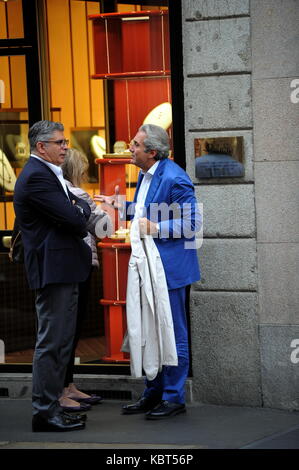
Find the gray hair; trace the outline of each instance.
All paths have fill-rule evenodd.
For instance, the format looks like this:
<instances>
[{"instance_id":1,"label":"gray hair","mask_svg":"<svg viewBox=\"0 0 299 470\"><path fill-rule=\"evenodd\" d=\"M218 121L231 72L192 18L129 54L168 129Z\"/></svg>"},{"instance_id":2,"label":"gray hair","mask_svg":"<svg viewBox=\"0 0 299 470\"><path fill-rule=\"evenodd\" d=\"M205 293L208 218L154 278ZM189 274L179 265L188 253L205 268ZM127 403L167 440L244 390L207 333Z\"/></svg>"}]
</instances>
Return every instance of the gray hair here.
<instances>
[{"instance_id":1,"label":"gray hair","mask_svg":"<svg viewBox=\"0 0 299 470\"><path fill-rule=\"evenodd\" d=\"M161 127L153 124L147 124L140 126L139 131L145 132L146 136L143 143L145 148L145 152L148 152L152 150L156 150L157 152L156 157L155 155L155 160L161 160L166 158L169 156L169 152L170 146L168 133Z\"/></svg>"},{"instance_id":2,"label":"gray hair","mask_svg":"<svg viewBox=\"0 0 299 470\"><path fill-rule=\"evenodd\" d=\"M45 141L50 140L52 136L55 131L64 131L64 127L62 123L44 120L37 122L31 126L28 133L28 137L30 144L30 150L35 150L37 142Z\"/></svg>"}]
</instances>

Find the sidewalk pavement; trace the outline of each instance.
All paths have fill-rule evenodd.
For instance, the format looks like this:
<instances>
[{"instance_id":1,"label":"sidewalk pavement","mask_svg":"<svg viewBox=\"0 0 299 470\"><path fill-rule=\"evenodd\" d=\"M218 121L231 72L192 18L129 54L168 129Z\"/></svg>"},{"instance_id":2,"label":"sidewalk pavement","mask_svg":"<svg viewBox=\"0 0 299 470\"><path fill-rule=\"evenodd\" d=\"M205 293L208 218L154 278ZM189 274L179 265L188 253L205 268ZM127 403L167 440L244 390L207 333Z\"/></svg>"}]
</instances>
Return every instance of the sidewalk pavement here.
<instances>
[{"instance_id":1,"label":"sidewalk pavement","mask_svg":"<svg viewBox=\"0 0 299 470\"><path fill-rule=\"evenodd\" d=\"M166 420L153 421L144 419L144 415L125 416L120 413L121 406L124 402L112 400L104 400L102 404L94 406L87 413L86 429L78 431L58 433L32 433L31 428L31 401L27 399L0 398L0 450L9 449L105 449L111 453L112 448L116 452L126 449L153 449L157 452L166 452L165 449L180 449L186 454L195 450L234 449L299 449L299 412L258 408L193 404L187 406L187 413L176 416Z\"/></svg>"}]
</instances>

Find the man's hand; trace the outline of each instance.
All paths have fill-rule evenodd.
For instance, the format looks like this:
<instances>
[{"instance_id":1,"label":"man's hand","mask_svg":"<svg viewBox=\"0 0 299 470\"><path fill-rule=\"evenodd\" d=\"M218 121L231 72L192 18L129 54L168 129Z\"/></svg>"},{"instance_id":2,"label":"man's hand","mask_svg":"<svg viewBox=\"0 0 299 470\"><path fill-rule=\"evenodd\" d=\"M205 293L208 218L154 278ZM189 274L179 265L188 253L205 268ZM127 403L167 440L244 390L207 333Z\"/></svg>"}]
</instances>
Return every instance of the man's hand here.
<instances>
[{"instance_id":1,"label":"man's hand","mask_svg":"<svg viewBox=\"0 0 299 470\"><path fill-rule=\"evenodd\" d=\"M140 234L143 235L149 234L152 235L156 235L158 232L158 228L156 223L150 221L149 219L145 218L140 218L139 220L139 224Z\"/></svg>"},{"instance_id":2,"label":"man's hand","mask_svg":"<svg viewBox=\"0 0 299 470\"><path fill-rule=\"evenodd\" d=\"M110 196L98 195L94 195L94 197L93 199L97 202L105 203L106 204L111 206L115 209L121 209L122 207L122 198L119 194L119 185L115 186L115 194Z\"/></svg>"}]
</instances>

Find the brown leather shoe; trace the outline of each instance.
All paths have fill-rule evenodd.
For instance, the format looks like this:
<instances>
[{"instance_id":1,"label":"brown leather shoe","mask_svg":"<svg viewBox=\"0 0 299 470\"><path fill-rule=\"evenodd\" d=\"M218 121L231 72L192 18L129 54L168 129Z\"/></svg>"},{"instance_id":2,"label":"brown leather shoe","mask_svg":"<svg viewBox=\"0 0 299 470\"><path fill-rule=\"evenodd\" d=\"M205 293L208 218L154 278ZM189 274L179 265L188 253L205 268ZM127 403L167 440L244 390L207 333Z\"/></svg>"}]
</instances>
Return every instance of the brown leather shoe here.
<instances>
[{"instance_id":1,"label":"brown leather shoe","mask_svg":"<svg viewBox=\"0 0 299 470\"><path fill-rule=\"evenodd\" d=\"M132 414L145 413L150 410L152 410L159 402L160 404L160 399L156 399L145 397L141 397L136 403L125 405L122 408L122 414L126 414L127 415Z\"/></svg>"}]
</instances>

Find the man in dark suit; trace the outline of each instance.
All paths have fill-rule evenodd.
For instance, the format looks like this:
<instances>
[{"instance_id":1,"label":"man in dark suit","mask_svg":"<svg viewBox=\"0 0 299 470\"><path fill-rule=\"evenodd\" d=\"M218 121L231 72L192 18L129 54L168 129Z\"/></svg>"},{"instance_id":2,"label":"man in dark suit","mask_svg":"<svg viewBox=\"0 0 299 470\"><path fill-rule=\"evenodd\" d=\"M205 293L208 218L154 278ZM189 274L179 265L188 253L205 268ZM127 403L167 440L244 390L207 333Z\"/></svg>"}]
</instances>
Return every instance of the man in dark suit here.
<instances>
[{"instance_id":1,"label":"man in dark suit","mask_svg":"<svg viewBox=\"0 0 299 470\"><path fill-rule=\"evenodd\" d=\"M201 224L201 219L191 180L184 170L168 158L169 150L169 138L167 132L159 126L148 124L140 127L131 144L132 162L141 169L133 203L126 202L127 219L138 218L141 234L152 234L161 257L165 273L172 313L178 358L178 366L164 366L162 370L153 381L146 381L146 388L141 398L134 404L125 405L122 410L124 414L146 413L146 419L163 419L186 411L185 406L185 382L188 374L189 366L188 331L185 308L187 288L190 284L200 279L200 274L195 241L195 234L199 231ZM96 196L96 200L110 204L117 208L122 209L117 186L113 196Z\"/></svg>"},{"instance_id":2,"label":"man in dark suit","mask_svg":"<svg viewBox=\"0 0 299 470\"><path fill-rule=\"evenodd\" d=\"M28 134L31 151L31 155L16 182L14 196L14 209L21 232L24 246L24 262L29 285L36 292L35 301L38 324L37 336L32 368L32 394L33 414L32 427L33 431L64 431L82 429L85 424L81 415L70 415L63 412L58 401L63 389L66 367L70 357L76 325L78 292L78 283L86 280L91 268L91 250L83 240L86 233L86 226L90 213L89 205L69 192L65 185L60 166L66 154L68 143L64 136L63 124L49 121L39 121L31 127Z\"/></svg>"}]
</instances>

